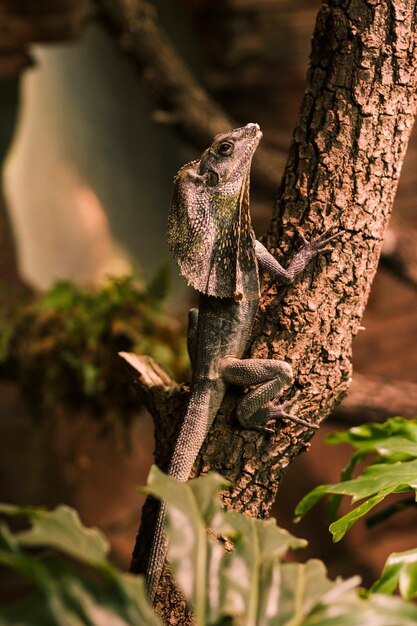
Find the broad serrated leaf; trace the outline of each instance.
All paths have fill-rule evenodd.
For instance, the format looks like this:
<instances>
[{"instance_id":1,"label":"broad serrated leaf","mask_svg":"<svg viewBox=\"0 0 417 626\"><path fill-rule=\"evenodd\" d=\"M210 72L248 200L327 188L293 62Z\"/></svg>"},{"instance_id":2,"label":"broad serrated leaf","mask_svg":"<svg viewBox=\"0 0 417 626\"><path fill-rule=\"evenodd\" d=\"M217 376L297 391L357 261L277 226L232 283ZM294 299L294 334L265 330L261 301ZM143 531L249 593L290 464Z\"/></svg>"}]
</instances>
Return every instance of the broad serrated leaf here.
<instances>
[{"instance_id":1,"label":"broad serrated leaf","mask_svg":"<svg viewBox=\"0 0 417 626\"><path fill-rule=\"evenodd\" d=\"M372 445L391 437L401 437L411 441L417 442L417 419L406 419L402 417L394 417L388 419L382 423L372 422L353 427L345 431L331 433L326 438L326 442L332 444L347 443L358 449Z\"/></svg>"},{"instance_id":2,"label":"broad serrated leaf","mask_svg":"<svg viewBox=\"0 0 417 626\"><path fill-rule=\"evenodd\" d=\"M97 626L136 626L162 626L162 622L148 602L143 578L129 575L124 576L118 573L117 585L107 585L103 587L83 581L82 582L72 576L65 584L65 601L77 607L80 615L84 615L85 623ZM126 577L133 579L127 582Z\"/></svg>"},{"instance_id":3,"label":"broad serrated leaf","mask_svg":"<svg viewBox=\"0 0 417 626\"><path fill-rule=\"evenodd\" d=\"M414 626L417 622L417 607L400 599L379 595L372 596L369 600L359 598L355 592L337 597L332 601L325 596L322 603L317 607L313 611L304 621L295 623L304 626ZM292 622L290 626L295 626Z\"/></svg>"},{"instance_id":4,"label":"broad serrated leaf","mask_svg":"<svg viewBox=\"0 0 417 626\"><path fill-rule=\"evenodd\" d=\"M108 541L98 529L88 528L82 524L76 511L68 506L62 505L51 511L39 509L2 504L0 508L0 512L9 515L15 515L27 517L32 525L30 529L14 534L16 541L23 546L40 546L49 547L64 552L69 556L88 564L95 564L105 561L109 548Z\"/></svg>"},{"instance_id":5,"label":"broad serrated leaf","mask_svg":"<svg viewBox=\"0 0 417 626\"><path fill-rule=\"evenodd\" d=\"M302 499L295 509L296 520L302 518L325 494L351 495L353 504L362 499L366 499L363 503L329 526L335 541L340 540L355 521L364 515L389 494L407 491L411 489L415 491L417 487L417 460L392 463L386 464L382 463L367 467L360 476L354 479L331 485L322 485L314 489Z\"/></svg>"},{"instance_id":6,"label":"broad serrated leaf","mask_svg":"<svg viewBox=\"0 0 417 626\"><path fill-rule=\"evenodd\" d=\"M0 524L0 566L6 569L11 570L23 577L35 585L40 586L44 584L47 577L47 573L42 563L32 556L27 555L21 550L17 541L4 524Z\"/></svg>"},{"instance_id":7,"label":"broad serrated leaf","mask_svg":"<svg viewBox=\"0 0 417 626\"><path fill-rule=\"evenodd\" d=\"M228 485L223 478L215 474L209 474L205 477L182 483L166 476L156 468L152 468L147 491L164 500L167 507L167 534L169 541L169 555L177 580L193 607L198 624L216 624L231 616L237 619L244 615L248 624L256 623L262 599L263 578L267 578L267 573L289 548L305 547L306 542L293 536L277 526L275 520L262 521L236 512L227 512L221 507L218 497L220 489ZM207 526L217 533L225 534L232 538L236 548L229 555L215 538L207 534Z\"/></svg>"},{"instance_id":8,"label":"broad serrated leaf","mask_svg":"<svg viewBox=\"0 0 417 626\"><path fill-rule=\"evenodd\" d=\"M288 626L302 624L307 617L324 597L326 593L339 583L330 581L327 576L326 569L323 563L318 560L311 560L304 564L294 563L275 563L270 572L270 579L263 577L261 591L263 596L257 621L252 623L261 626ZM355 580L349 583L349 589L359 581ZM346 590L346 583L343 583L344 593Z\"/></svg>"},{"instance_id":9,"label":"broad serrated leaf","mask_svg":"<svg viewBox=\"0 0 417 626\"><path fill-rule=\"evenodd\" d=\"M34 525L32 529L13 535L5 525L0 525L0 565L7 570L12 570L30 582L29 593L16 605L0 606L0 625L5 626L107 626L111 624L115 626L162 626L162 622L155 613L147 600L143 578L120 572L106 560L107 543L103 543L101 534L94 530L83 527L74 511L60 506L53 512L31 508L21 508L10 505L0 505L0 509L10 515L26 515ZM42 558L25 551L25 547L46 547L58 550L44 554ZM79 550L85 550L82 559L74 548L74 543L79 540ZM69 561L61 556L60 551L73 558ZM49 529L51 535L48 540L44 535ZM77 561L83 562L83 569L78 566Z\"/></svg>"},{"instance_id":10,"label":"broad serrated leaf","mask_svg":"<svg viewBox=\"0 0 417 626\"><path fill-rule=\"evenodd\" d=\"M86 579L63 563L47 562L43 565L45 573L42 582L31 596L18 604L0 607L0 622L2 626L17 624L28 626L42 626L51 624L57 626L126 626L162 626L162 622L147 602L143 579L135 580L134 592L124 589L122 594L113 585L103 584Z\"/></svg>"},{"instance_id":11,"label":"broad serrated leaf","mask_svg":"<svg viewBox=\"0 0 417 626\"><path fill-rule=\"evenodd\" d=\"M295 537L288 532L278 527L275 519L260 520L235 512L227 512L224 520L232 532L235 549L224 561L221 573L221 587L222 591L221 614L237 618L245 616L245 624L258 624L259 616L267 601L264 597L264 592L267 592L271 585L273 565L291 548L295 549L307 546L307 541Z\"/></svg>"},{"instance_id":12,"label":"broad serrated leaf","mask_svg":"<svg viewBox=\"0 0 417 626\"><path fill-rule=\"evenodd\" d=\"M415 626L417 623L417 606L410 602L406 602L399 598L391 597L381 594L377 594L370 597L368 601L368 610L374 617L374 621L368 621L364 620L362 624L369 624L379 626Z\"/></svg>"},{"instance_id":13,"label":"broad serrated leaf","mask_svg":"<svg viewBox=\"0 0 417 626\"><path fill-rule=\"evenodd\" d=\"M414 599L417 595L417 549L408 550L408 551L393 553L388 557L380 578L374 583L370 590L371 593L378 593L393 594L398 587L402 597L408 600Z\"/></svg>"},{"instance_id":14,"label":"broad serrated leaf","mask_svg":"<svg viewBox=\"0 0 417 626\"><path fill-rule=\"evenodd\" d=\"M206 612L210 612L207 606L209 600L207 590L216 584L214 572L215 561L219 561L219 547L207 537L206 529L210 526L214 517L223 515L218 496L219 490L231 484L218 474L211 473L201 478L182 483L166 475L153 465L148 478L148 486L145 491L165 501L167 509L167 526L166 531L169 542L169 550L168 555L176 576L176 580L193 607L197 624L205 624ZM213 594L213 602L218 601L218 594Z\"/></svg>"}]
</instances>

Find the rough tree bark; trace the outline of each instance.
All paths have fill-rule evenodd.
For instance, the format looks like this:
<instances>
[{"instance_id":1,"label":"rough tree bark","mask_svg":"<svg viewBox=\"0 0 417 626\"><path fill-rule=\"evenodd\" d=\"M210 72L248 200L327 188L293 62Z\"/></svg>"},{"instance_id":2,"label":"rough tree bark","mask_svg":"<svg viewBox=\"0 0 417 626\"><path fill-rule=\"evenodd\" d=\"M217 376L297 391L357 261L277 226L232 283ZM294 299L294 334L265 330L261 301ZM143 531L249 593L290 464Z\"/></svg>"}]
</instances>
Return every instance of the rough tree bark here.
<instances>
[{"instance_id":1,"label":"rough tree bark","mask_svg":"<svg viewBox=\"0 0 417 626\"><path fill-rule=\"evenodd\" d=\"M332 0L324 3L318 15L304 98L266 242L281 262L286 263L299 243L297 229L308 235L333 227L344 231L331 253L321 259L293 286L286 289L266 281L250 356L285 359L293 366L296 376L295 384L287 396L290 412L319 425L346 393L351 375L351 344L360 323L380 254L383 239L416 109L417 58L416 47L416 1ZM194 468L196 474L215 469L233 482L235 486L223 496L227 506L260 517L268 516L284 471L299 453L307 449L315 430L291 423L278 423L275 436L240 430L233 418L233 397L230 393L215 422ZM188 389L173 385L146 360L135 363L143 371L139 382L155 421L157 463L164 469L182 413ZM181 602L167 583L158 596L158 606L168 623L187 623ZM134 556L135 568L145 555L152 523L148 505L144 510L144 521Z\"/></svg>"}]
</instances>

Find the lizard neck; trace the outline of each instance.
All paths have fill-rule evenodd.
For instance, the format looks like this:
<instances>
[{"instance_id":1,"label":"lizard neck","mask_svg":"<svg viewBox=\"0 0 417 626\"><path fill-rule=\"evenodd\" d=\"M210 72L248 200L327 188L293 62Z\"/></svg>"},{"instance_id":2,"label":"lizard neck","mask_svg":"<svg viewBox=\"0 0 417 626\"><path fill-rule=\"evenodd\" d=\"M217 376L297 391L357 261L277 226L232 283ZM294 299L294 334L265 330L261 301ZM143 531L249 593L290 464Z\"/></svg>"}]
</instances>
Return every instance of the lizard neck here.
<instances>
[{"instance_id":1,"label":"lizard neck","mask_svg":"<svg viewBox=\"0 0 417 626\"><path fill-rule=\"evenodd\" d=\"M259 298L259 287L258 266L255 253L255 237L251 224L249 209L249 174L215 189L193 182L193 176L197 177L195 164L191 164L188 170L184 171L177 180L169 217L168 239L171 249L183 275L191 286L201 293L221 298L243 298L247 300L255 300Z\"/></svg>"}]
</instances>

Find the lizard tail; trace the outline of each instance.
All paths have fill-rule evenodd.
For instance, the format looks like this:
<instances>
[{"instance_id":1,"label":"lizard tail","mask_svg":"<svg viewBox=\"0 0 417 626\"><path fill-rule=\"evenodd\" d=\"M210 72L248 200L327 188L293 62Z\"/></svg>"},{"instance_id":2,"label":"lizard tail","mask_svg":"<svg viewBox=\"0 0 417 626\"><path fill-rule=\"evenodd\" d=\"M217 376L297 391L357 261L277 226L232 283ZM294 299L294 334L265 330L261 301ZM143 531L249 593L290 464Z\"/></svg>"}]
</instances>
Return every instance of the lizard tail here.
<instances>
[{"instance_id":1,"label":"lizard tail","mask_svg":"<svg viewBox=\"0 0 417 626\"><path fill-rule=\"evenodd\" d=\"M205 388L191 394L189 403L169 466L168 475L182 482L186 482L188 479L200 449L223 399L225 387L221 381L215 386L208 384ZM156 522L146 576L148 596L153 602L161 576L167 554L168 546L164 531L166 516L166 503L161 502Z\"/></svg>"},{"instance_id":2,"label":"lizard tail","mask_svg":"<svg viewBox=\"0 0 417 626\"><path fill-rule=\"evenodd\" d=\"M166 516L166 507L165 502L161 501L155 526L151 551L149 557L149 563L146 574L146 580L148 595L151 602L153 602L155 595L161 576L167 553L168 547L164 531Z\"/></svg>"}]
</instances>

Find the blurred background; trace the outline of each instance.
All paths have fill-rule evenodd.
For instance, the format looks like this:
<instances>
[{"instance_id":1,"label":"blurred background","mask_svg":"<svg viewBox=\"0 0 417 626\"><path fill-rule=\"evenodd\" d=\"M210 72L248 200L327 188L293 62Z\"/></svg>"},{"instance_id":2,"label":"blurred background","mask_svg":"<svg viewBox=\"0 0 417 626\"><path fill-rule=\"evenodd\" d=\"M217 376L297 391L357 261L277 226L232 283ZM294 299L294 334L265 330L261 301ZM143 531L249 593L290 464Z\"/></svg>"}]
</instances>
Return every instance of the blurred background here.
<instances>
[{"instance_id":1,"label":"blurred background","mask_svg":"<svg viewBox=\"0 0 417 626\"><path fill-rule=\"evenodd\" d=\"M215 132L257 121L264 132L263 151L253 169L252 216L258 237L267 229L302 95L318 0L157 0L151 3L134 0L99 0L90 3L79 0L0 0L0 151L2 174L0 209L0 501L52 506L63 501L78 509L85 524L99 526L111 540L115 563L127 568L143 499L135 489L145 483L153 451L152 423L128 381L116 352L123 349L151 354L181 381L189 375L184 340L186 311L195 297L179 277L165 244L166 221L174 175L181 165L199 155ZM392 415L417 416L417 140L415 133L410 143L380 267L354 351L355 377L351 394L315 437L310 452L295 461L282 485L274 513L281 525L290 529L294 505L311 488L323 482L336 482L348 454L323 444L326 433L371 419L380 420ZM331 574L361 574L367 584L377 577L388 553L415 547L417 540L416 511L410 509L370 530L359 524L335 547L324 524L324 508L292 530L311 542L304 555L324 558Z\"/></svg>"}]
</instances>

